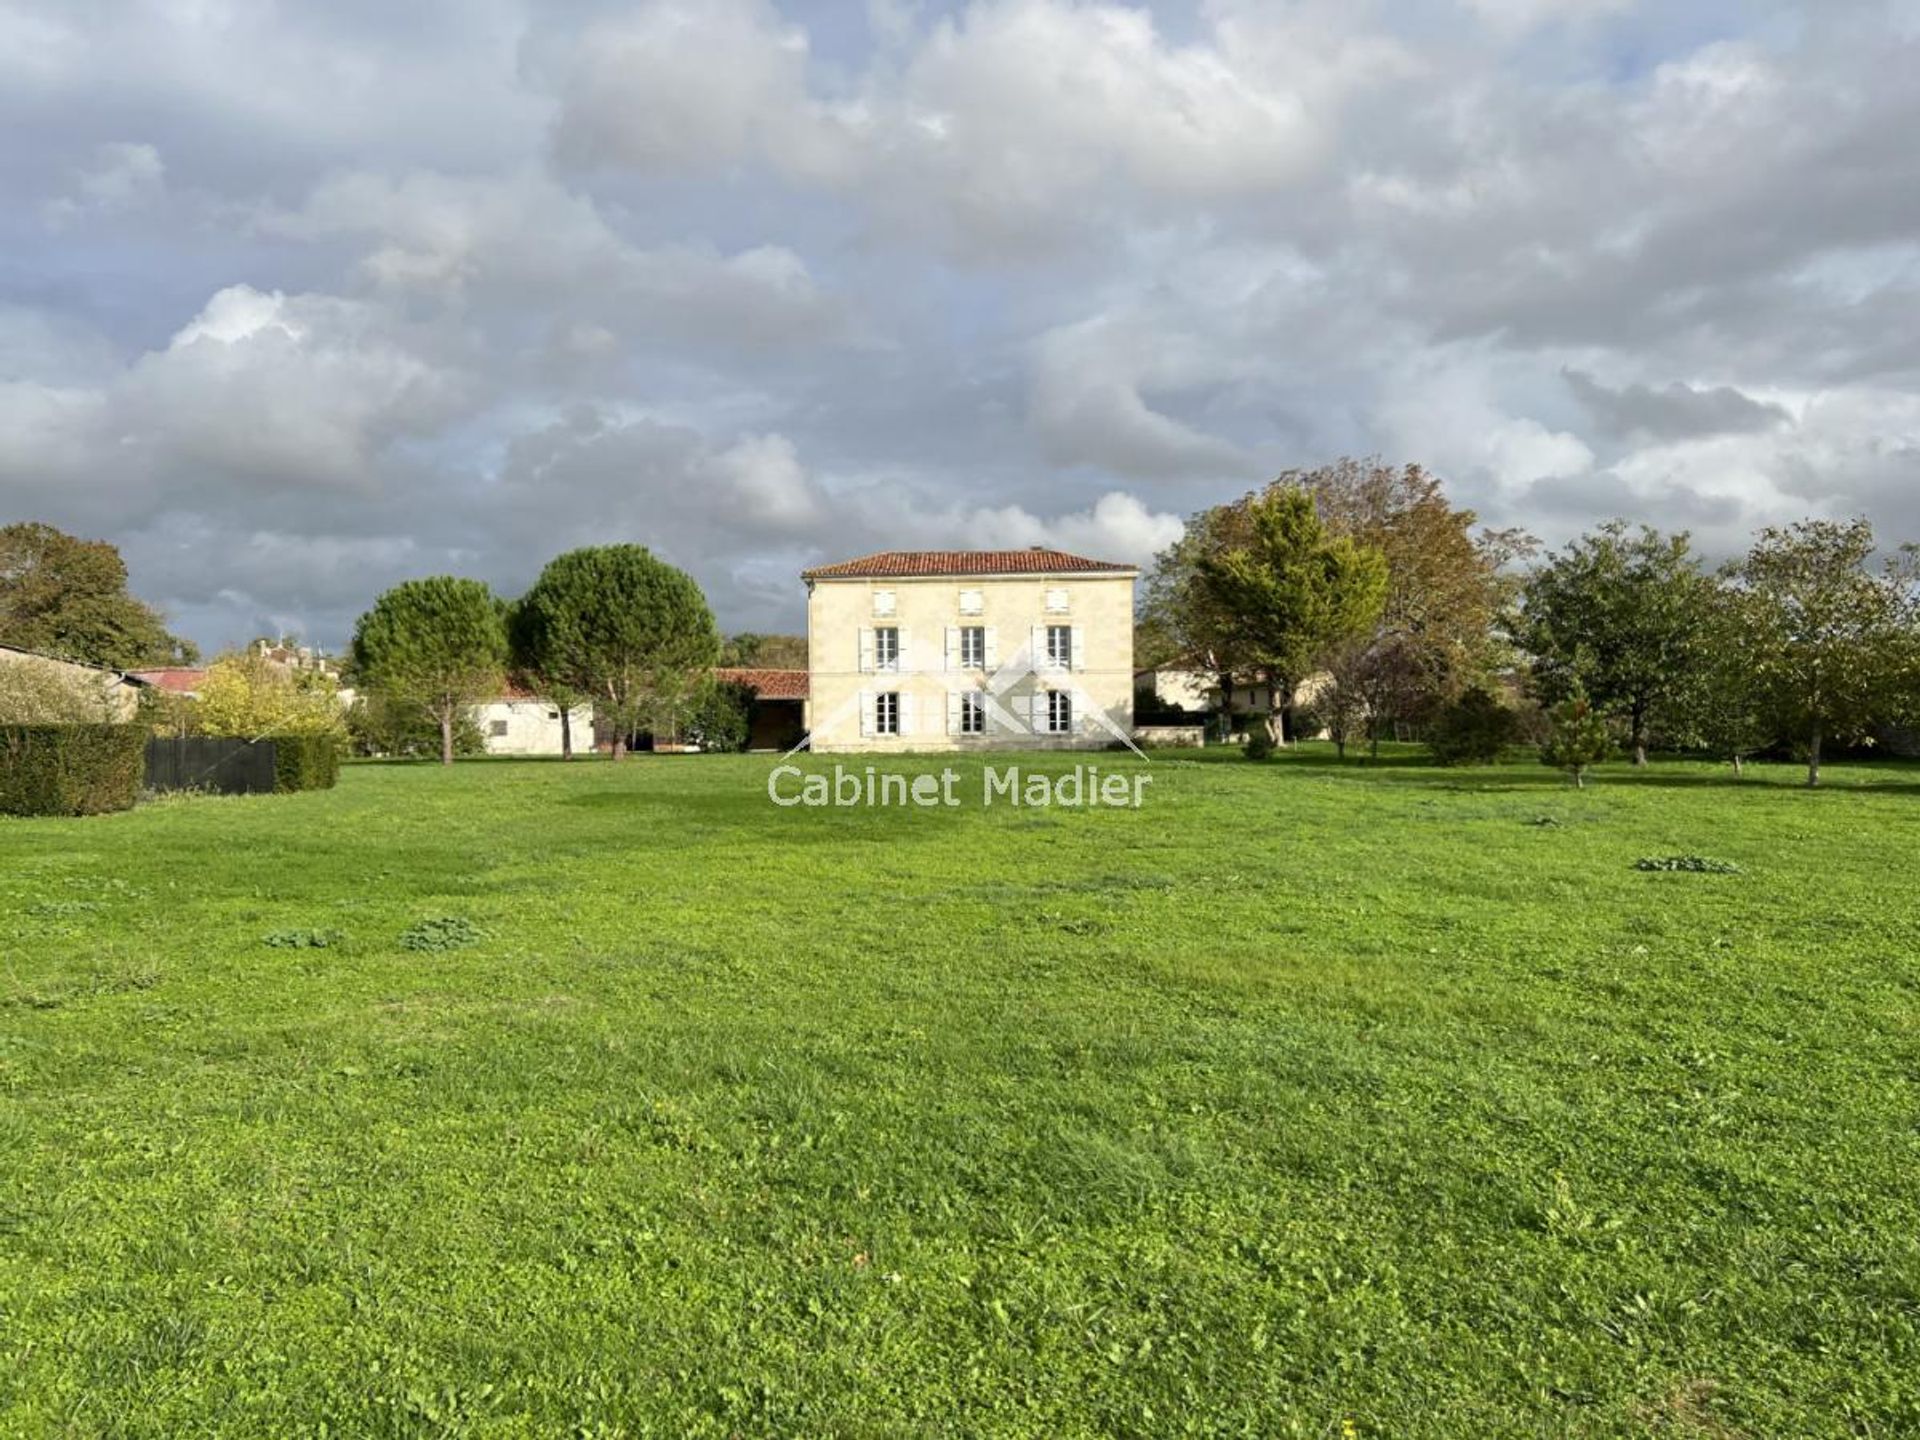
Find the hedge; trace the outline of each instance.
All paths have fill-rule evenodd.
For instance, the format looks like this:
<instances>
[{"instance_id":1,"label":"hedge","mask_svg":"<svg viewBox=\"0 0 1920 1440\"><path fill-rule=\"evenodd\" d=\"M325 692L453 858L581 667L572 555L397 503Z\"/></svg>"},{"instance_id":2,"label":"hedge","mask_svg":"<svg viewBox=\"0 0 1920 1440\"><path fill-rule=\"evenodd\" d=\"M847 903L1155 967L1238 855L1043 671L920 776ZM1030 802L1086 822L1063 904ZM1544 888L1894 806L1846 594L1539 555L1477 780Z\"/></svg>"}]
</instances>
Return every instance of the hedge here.
<instances>
[{"instance_id":1,"label":"hedge","mask_svg":"<svg viewBox=\"0 0 1920 1440\"><path fill-rule=\"evenodd\" d=\"M140 794L149 728L139 724L43 725L0 725L0 813L27 816L71 816L130 810Z\"/></svg>"},{"instance_id":2,"label":"hedge","mask_svg":"<svg viewBox=\"0 0 1920 1440\"><path fill-rule=\"evenodd\" d=\"M275 738L275 792L280 793L334 788L337 780L340 761L338 742L333 736L288 736Z\"/></svg>"}]
</instances>

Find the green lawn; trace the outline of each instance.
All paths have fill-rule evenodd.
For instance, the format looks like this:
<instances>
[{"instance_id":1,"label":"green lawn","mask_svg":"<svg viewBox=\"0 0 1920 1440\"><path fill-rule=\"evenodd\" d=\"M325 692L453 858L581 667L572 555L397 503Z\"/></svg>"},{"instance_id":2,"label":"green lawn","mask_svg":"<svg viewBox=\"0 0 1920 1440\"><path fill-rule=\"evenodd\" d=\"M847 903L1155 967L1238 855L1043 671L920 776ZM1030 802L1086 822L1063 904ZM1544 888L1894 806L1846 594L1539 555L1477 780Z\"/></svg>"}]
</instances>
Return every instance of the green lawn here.
<instances>
[{"instance_id":1,"label":"green lawn","mask_svg":"<svg viewBox=\"0 0 1920 1440\"><path fill-rule=\"evenodd\" d=\"M760 757L350 768L331 794L162 802L106 819L0 824L0 1435L226 1435L1905 1435L1920 1424L1920 770L1836 766L1820 794L1765 766L1743 785L1703 766L1609 767L1581 794L1534 766L1455 772L1304 757L1158 760L1141 811L801 811L770 806ZM403 931L441 917L478 927L466 949L403 949ZM1740 874L1639 873L1636 858L1693 854L1737 862ZM340 932L324 949L275 946L298 933Z\"/></svg>"}]
</instances>

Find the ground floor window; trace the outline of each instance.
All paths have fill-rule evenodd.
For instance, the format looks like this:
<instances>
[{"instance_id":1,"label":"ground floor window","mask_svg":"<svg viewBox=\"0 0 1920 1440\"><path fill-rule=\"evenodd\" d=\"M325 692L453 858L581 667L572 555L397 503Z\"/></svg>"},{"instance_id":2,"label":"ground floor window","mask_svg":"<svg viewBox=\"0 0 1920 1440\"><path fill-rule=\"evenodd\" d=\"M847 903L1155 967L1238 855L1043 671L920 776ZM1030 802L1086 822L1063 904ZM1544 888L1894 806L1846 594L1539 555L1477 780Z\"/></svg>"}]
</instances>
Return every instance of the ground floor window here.
<instances>
[{"instance_id":1,"label":"ground floor window","mask_svg":"<svg viewBox=\"0 0 1920 1440\"><path fill-rule=\"evenodd\" d=\"M967 690L960 695L959 730L962 735L980 735L986 732L986 705L984 692Z\"/></svg>"},{"instance_id":2,"label":"ground floor window","mask_svg":"<svg viewBox=\"0 0 1920 1440\"><path fill-rule=\"evenodd\" d=\"M1072 698L1070 693L1065 691L1048 692L1045 715L1045 728L1047 733L1060 734L1070 733L1072 729Z\"/></svg>"},{"instance_id":3,"label":"ground floor window","mask_svg":"<svg viewBox=\"0 0 1920 1440\"><path fill-rule=\"evenodd\" d=\"M509 723L505 720L496 719L491 721L489 727L490 736L494 738L505 738L509 732Z\"/></svg>"},{"instance_id":4,"label":"ground floor window","mask_svg":"<svg viewBox=\"0 0 1920 1440\"><path fill-rule=\"evenodd\" d=\"M875 733L881 735L898 735L900 731L900 697L898 692L880 692L875 697L875 716L874 725Z\"/></svg>"}]
</instances>

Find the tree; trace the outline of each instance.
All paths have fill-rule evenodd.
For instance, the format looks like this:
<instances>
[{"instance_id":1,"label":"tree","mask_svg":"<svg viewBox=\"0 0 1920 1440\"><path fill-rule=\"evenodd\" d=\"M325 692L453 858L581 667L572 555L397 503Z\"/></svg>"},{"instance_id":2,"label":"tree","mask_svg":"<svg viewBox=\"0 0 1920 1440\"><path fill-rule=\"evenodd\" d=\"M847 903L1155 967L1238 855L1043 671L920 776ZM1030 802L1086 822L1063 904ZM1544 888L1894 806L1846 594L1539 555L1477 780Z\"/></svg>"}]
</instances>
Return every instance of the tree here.
<instances>
[{"instance_id":1,"label":"tree","mask_svg":"<svg viewBox=\"0 0 1920 1440\"><path fill-rule=\"evenodd\" d=\"M613 727L615 759L625 756L627 736L644 725L677 729L703 673L718 658L719 642L712 615L696 582L635 544L573 550L550 561L522 602L537 633L541 671L593 699L597 711Z\"/></svg>"},{"instance_id":2,"label":"tree","mask_svg":"<svg viewBox=\"0 0 1920 1440\"><path fill-rule=\"evenodd\" d=\"M1502 658L1498 622L1514 588L1507 562L1533 548L1532 538L1517 531L1479 531L1475 512L1452 506L1439 479L1418 465L1392 466L1347 458L1311 471L1289 471L1275 483L1307 489L1328 532L1378 550L1387 564L1387 590L1372 638L1410 667L1404 678L1421 677L1424 694L1405 698L1432 704L1454 697L1467 686L1488 679ZM1382 724L1403 717L1382 715Z\"/></svg>"},{"instance_id":3,"label":"tree","mask_svg":"<svg viewBox=\"0 0 1920 1440\"><path fill-rule=\"evenodd\" d=\"M128 593L127 570L117 548L105 542L81 540L46 524L20 523L0 527L0 643L120 669L190 663L198 656L192 644L168 633L158 612Z\"/></svg>"},{"instance_id":4,"label":"tree","mask_svg":"<svg viewBox=\"0 0 1920 1440\"><path fill-rule=\"evenodd\" d=\"M442 576L404 582L382 594L356 625L352 648L356 670L367 686L397 705L411 706L433 718L440 729L442 764L454 762L456 726L467 708L499 692L509 656L502 604L482 581Z\"/></svg>"},{"instance_id":5,"label":"tree","mask_svg":"<svg viewBox=\"0 0 1920 1440\"><path fill-rule=\"evenodd\" d=\"M1246 539L1218 553L1201 556L1197 566L1199 586L1209 606L1218 611L1232 650L1266 670L1278 698L1280 724L1274 737L1282 745L1290 738L1294 690L1329 647L1363 632L1378 619L1387 591L1387 564L1377 549L1327 535L1308 492L1296 486L1272 487L1248 502Z\"/></svg>"},{"instance_id":6,"label":"tree","mask_svg":"<svg viewBox=\"0 0 1920 1440\"><path fill-rule=\"evenodd\" d=\"M1611 741L1606 722L1576 682L1572 691L1548 711L1549 732L1541 751L1543 763L1567 772L1576 788L1583 788L1585 773L1590 766L1604 760L1611 751Z\"/></svg>"},{"instance_id":7,"label":"tree","mask_svg":"<svg viewBox=\"0 0 1920 1440\"><path fill-rule=\"evenodd\" d=\"M1567 697L1580 687L1599 711L1625 720L1636 766L1646 763L1651 726L1660 718L1686 708L1686 690L1697 671L1710 601L1711 580L1702 572L1684 531L1669 537L1645 526L1632 533L1624 520L1615 520L1571 543L1528 578L1524 599L1522 639L1534 660L1534 680L1549 702Z\"/></svg>"},{"instance_id":8,"label":"tree","mask_svg":"<svg viewBox=\"0 0 1920 1440\"><path fill-rule=\"evenodd\" d=\"M1439 480L1417 465L1391 467L1378 462L1343 459L1317 469L1288 471L1261 491L1190 517L1181 539L1158 556L1147 580L1135 642L1143 664L1183 662L1204 667L1217 676L1224 703L1234 675L1258 664L1239 651L1232 616L1222 612L1200 582L1200 562L1248 543L1255 504L1287 490L1306 490L1328 535L1379 551L1387 565L1387 586L1378 618L1362 637L1381 657L1392 661L1392 683L1377 686L1366 711L1372 738L1400 722L1418 718L1500 668L1503 615L1513 596L1509 562L1530 552L1534 541L1520 531L1475 531L1476 515L1448 503Z\"/></svg>"},{"instance_id":9,"label":"tree","mask_svg":"<svg viewBox=\"0 0 1920 1440\"><path fill-rule=\"evenodd\" d=\"M1235 675L1252 665L1234 619L1203 580L1202 562L1250 539L1249 510L1256 496L1250 494L1235 502L1199 512L1189 517L1181 538L1158 555L1147 579L1136 634L1150 644L1154 664L1178 662L1214 676L1220 698L1219 730L1222 740L1231 734Z\"/></svg>"},{"instance_id":10,"label":"tree","mask_svg":"<svg viewBox=\"0 0 1920 1440\"><path fill-rule=\"evenodd\" d=\"M1876 571L1869 566L1876 544L1868 521L1809 521L1764 530L1746 558L1728 569L1737 597L1731 605L1734 644L1751 672L1758 713L1778 731L1807 747L1809 788L1818 786L1824 744L1864 736L1879 722L1896 720L1910 707L1920 660L1916 655L1915 556L1910 549Z\"/></svg>"},{"instance_id":11,"label":"tree","mask_svg":"<svg viewBox=\"0 0 1920 1440\"><path fill-rule=\"evenodd\" d=\"M295 671L274 663L254 650L220 657L208 669L189 710L188 723L202 735L258 740L275 736L346 736L345 719L333 677L319 671Z\"/></svg>"},{"instance_id":12,"label":"tree","mask_svg":"<svg viewBox=\"0 0 1920 1440\"><path fill-rule=\"evenodd\" d=\"M1428 715L1440 701L1434 690L1433 675L1415 641L1402 631L1377 630L1329 649L1321 662L1342 702L1352 707L1349 723L1365 732L1371 757L1378 758L1380 738L1398 721Z\"/></svg>"},{"instance_id":13,"label":"tree","mask_svg":"<svg viewBox=\"0 0 1920 1440\"><path fill-rule=\"evenodd\" d=\"M584 705L587 697L565 678L550 669L555 663L540 614L523 599L508 606L506 619L509 645L509 666L513 677L524 689L549 701L558 711L561 723L562 759L573 759L572 714Z\"/></svg>"},{"instance_id":14,"label":"tree","mask_svg":"<svg viewBox=\"0 0 1920 1440\"><path fill-rule=\"evenodd\" d=\"M1689 707L1681 717L1681 731L1686 741L1730 762L1737 778L1742 776L1746 759L1775 745L1781 736L1768 712L1760 677L1745 649L1748 635L1756 626L1746 610L1756 602L1748 593L1719 580L1714 586L1693 685L1688 688Z\"/></svg>"},{"instance_id":15,"label":"tree","mask_svg":"<svg viewBox=\"0 0 1920 1440\"><path fill-rule=\"evenodd\" d=\"M724 667L804 670L808 668L808 642L805 635L769 634L743 632L726 638L717 663Z\"/></svg>"}]
</instances>

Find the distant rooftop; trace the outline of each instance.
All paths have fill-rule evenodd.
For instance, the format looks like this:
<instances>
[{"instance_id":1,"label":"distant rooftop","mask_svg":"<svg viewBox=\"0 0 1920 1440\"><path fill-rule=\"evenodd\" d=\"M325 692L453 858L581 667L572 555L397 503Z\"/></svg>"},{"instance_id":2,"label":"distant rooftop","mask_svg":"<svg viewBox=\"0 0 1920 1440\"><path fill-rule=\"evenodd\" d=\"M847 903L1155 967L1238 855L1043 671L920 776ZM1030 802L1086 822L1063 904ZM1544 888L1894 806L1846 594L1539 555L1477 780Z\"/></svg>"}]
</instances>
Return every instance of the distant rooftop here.
<instances>
[{"instance_id":1,"label":"distant rooftop","mask_svg":"<svg viewBox=\"0 0 1920 1440\"><path fill-rule=\"evenodd\" d=\"M887 551L805 570L802 579L964 577L1022 574L1127 574L1136 572L1137 566L1088 559L1038 545L1027 549L982 551Z\"/></svg>"},{"instance_id":2,"label":"distant rooftop","mask_svg":"<svg viewBox=\"0 0 1920 1440\"><path fill-rule=\"evenodd\" d=\"M715 668L714 675L718 681L743 685L753 690L758 698L764 700L805 700L809 693L809 672L805 670L750 667Z\"/></svg>"}]
</instances>

